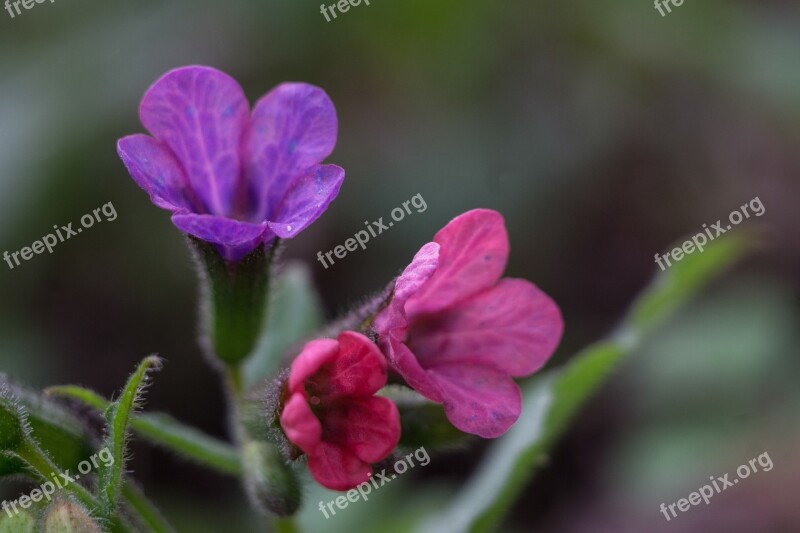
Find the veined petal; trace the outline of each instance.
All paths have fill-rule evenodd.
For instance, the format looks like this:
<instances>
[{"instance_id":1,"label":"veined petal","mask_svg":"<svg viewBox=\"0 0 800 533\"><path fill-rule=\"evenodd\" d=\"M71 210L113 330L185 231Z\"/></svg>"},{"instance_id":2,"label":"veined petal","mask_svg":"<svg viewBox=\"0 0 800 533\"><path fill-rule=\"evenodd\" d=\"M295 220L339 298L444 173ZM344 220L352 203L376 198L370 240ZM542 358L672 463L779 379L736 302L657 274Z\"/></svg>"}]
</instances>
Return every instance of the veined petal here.
<instances>
[{"instance_id":1,"label":"veined petal","mask_svg":"<svg viewBox=\"0 0 800 533\"><path fill-rule=\"evenodd\" d=\"M160 207L174 212L180 209L193 210L196 203L193 199L193 192L187 188L187 179L180 165L168 148L155 139L144 134L136 134L119 139L117 147L120 157L134 180L150 197L153 203Z\"/></svg>"},{"instance_id":2,"label":"veined petal","mask_svg":"<svg viewBox=\"0 0 800 533\"><path fill-rule=\"evenodd\" d=\"M286 403L280 417L281 426L287 438L307 454L312 453L320 442L322 437L322 426L320 422L313 413L304 396L299 393L294 393Z\"/></svg>"},{"instance_id":3,"label":"veined petal","mask_svg":"<svg viewBox=\"0 0 800 533\"><path fill-rule=\"evenodd\" d=\"M343 403L326 414L325 421L325 436L326 440L343 445L354 452L358 458L368 463L375 463L387 457L399 442L401 428L399 411L392 401L385 397L357 398Z\"/></svg>"},{"instance_id":4,"label":"veined petal","mask_svg":"<svg viewBox=\"0 0 800 533\"><path fill-rule=\"evenodd\" d=\"M394 288L392 298L388 306L377 315L373 326L380 336L390 335L398 339L402 340L405 334L407 323L405 307L407 302L435 273L439 264L440 245L432 242L423 246L417 253L412 261L394 283Z\"/></svg>"},{"instance_id":5,"label":"veined petal","mask_svg":"<svg viewBox=\"0 0 800 533\"><path fill-rule=\"evenodd\" d=\"M325 390L326 402L341 397L369 397L375 394L387 382L387 362L378 347L364 335L350 331L345 331L338 336L339 348L338 356L328 365L323 370L325 377Z\"/></svg>"},{"instance_id":6,"label":"veined petal","mask_svg":"<svg viewBox=\"0 0 800 533\"><path fill-rule=\"evenodd\" d=\"M414 315L434 313L438 312L482 290L493 286L502 275L505 268L509 251L508 237L502 216L496 211L484 209L474 209L455 218L436 234L434 241L441 246L438 268L432 278L407 302L406 311L410 320Z\"/></svg>"},{"instance_id":7,"label":"veined petal","mask_svg":"<svg viewBox=\"0 0 800 533\"><path fill-rule=\"evenodd\" d=\"M507 374L490 367L450 365L444 365L429 370L431 377L435 380L442 391L444 408L447 417L454 426L462 431L486 438L495 438L505 433L519 418L521 411L521 393L518 386Z\"/></svg>"},{"instance_id":8,"label":"veined petal","mask_svg":"<svg viewBox=\"0 0 800 533\"><path fill-rule=\"evenodd\" d=\"M390 361L392 369L401 375L405 380L409 386L425 397L432 401L440 403L443 401L443 395L437 384L428 373L426 369L422 367L414 353L400 340L392 337L381 340L381 346Z\"/></svg>"},{"instance_id":9,"label":"veined petal","mask_svg":"<svg viewBox=\"0 0 800 533\"><path fill-rule=\"evenodd\" d=\"M227 259L234 261L239 260L256 247L262 240L268 229L265 223L255 224L218 216L178 212L172 216L172 221L179 230L216 245L221 254Z\"/></svg>"},{"instance_id":10,"label":"veined petal","mask_svg":"<svg viewBox=\"0 0 800 533\"><path fill-rule=\"evenodd\" d=\"M553 300L529 281L520 279L503 279L496 286L482 292L446 310L439 316L422 319L420 323L412 323L407 341L422 366L428 369L440 365L480 365L492 367L516 377L528 376L543 366L558 345L563 331L563 322L560 311Z\"/></svg>"},{"instance_id":11,"label":"veined petal","mask_svg":"<svg viewBox=\"0 0 800 533\"><path fill-rule=\"evenodd\" d=\"M317 339L306 343L301 352L292 362L289 380L289 391L294 392L304 391L304 382L319 371L324 365L329 363L334 360L338 353L339 349L339 344L336 340L330 339Z\"/></svg>"},{"instance_id":12,"label":"veined petal","mask_svg":"<svg viewBox=\"0 0 800 533\"><path fill-rule=\"evenodd\" d=\"M253 110L250 126L244 140L245 165L247 181L256 198L257 204L254 211L259 219L265 218L276 220L275 207L282 202L298 175L322 162L333 150L337 141L338 120L333 103L322 89L305 83L284 83L275 88L258 101Z\"/></svg>"},{"instance_id":13,"label":"veined petal","mask_svg":"<svg viewBox=\"0 0 800 533\"><path fill-rule=\"evenodd\" d=\"M344 179L345 173L343 169L335 165L319 165L309 169L303 174L296 177L290 185L283 198L275 205L268 222L270 229L281 238L285 239L292 238L316 220L336 197Z\"/></svg>"},{"instance_id":14,"label":"veined petal","mask_svg":"<svg viewBox=\"0 0 800 533\"><path fill-rule=\"evenodd\" d=\"M140 120L153 136L168 146L182 166L194 191L204 203L207 212L216 215L232 215L237 194L244 185L240 180L241 169L240 152L242 138L248 123L248 103L241 88L233 78L217 70L208 67L192 66L169 71L146 92L140 107Z\"/></svg>"},{"instance_id":15,"label":"veined petal","mask_svg":"<svg viewBox=\"0 0 800 533\"><path fill-rule=\"evenodd\" d=\"M315 480L323 486L332 490L344 491L355 487L368 480L372 473L371 465L361 460L350 450L341 446L323 441L308 458L308 468Z\"/></svg>"}]
</instances>

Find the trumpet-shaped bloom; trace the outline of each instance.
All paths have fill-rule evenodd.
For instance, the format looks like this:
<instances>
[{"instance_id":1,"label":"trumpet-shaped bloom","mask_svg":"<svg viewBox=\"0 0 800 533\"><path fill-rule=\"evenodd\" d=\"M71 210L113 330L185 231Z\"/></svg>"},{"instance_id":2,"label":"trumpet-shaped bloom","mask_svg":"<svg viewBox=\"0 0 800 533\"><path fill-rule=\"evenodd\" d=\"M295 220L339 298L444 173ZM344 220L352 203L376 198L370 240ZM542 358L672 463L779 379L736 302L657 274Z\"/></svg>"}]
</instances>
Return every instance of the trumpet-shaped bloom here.
<instances>
[{"instance_id":1,"label":"trumpet-shaped bloom","mask_svg":"<svg viewBox=\"0 0 800 533\"><path fill-rule=\"evenodd\" d=\"M375 318L374 327L379 336L379 343L394 369L417 391L430 400L443 404L448 419L460 430L487 438L499 437L517 420L521 412L521 392L512 378L527 376L538 370L548 359L560 341L563 329L561 314L555 303L531 282L519 279L500 279L505 268L509 250L508 238L502 216L493 210L476 209L458 216L436 234L434 241L425 245L395 282L392 302Z\"/></svg>"},{"instance_id":2,"label":"trumpet-shaped bloom","mask_svg":"<svg viewBox=\"0 0 800 533\"><path fill-rule=\"evenodd\" d=\"M336 143L338 122L334 106L323 90L304 83L286 83L278 86L259 100L251 112L243 90L233 78L210 67L192 66L169 71L145 93L139 109L140 121L152 136L137 134L122 138L118 143L118 153L137 184L148 193L154 204L172 212L172 222L182 231L213 244L226 259L237 261L261 243L269 243L275 238L292 238L318 218L337 195L344 177L343 168L320 164L332 151Z\"/></svg>"},{"instance_id":3,"label":"trumpet-shaped bloom","mask_svg":"<svg viewBox=\"0 0 800 533\"><path fill-rule=\"evenodd\" d=\"M322 485L333 490L348 490L369 479L372 474L371 464L381 461L388 456L398 443L400 435L400 418L396 405L387 398L373 396L387 382L387 363L377 346L361 334L345 331L336 339L320 339L309 342L292 364L288 384L288 398L281 413L280 421L286 437L308 455L308 467L313 477Z\"/></svg>"}]
</instances>

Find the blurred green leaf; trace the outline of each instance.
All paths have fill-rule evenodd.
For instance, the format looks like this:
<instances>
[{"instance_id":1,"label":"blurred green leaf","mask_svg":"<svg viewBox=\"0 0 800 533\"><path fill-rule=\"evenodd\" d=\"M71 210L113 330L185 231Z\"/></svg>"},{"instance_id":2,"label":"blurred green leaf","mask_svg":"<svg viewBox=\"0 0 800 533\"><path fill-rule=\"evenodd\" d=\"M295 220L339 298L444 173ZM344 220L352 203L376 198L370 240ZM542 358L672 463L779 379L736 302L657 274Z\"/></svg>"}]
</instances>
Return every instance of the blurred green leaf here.
<instances>
[{"instance_id":1,"label":"blurred green leaf","mask_svg":"<svg viewBox=\"0 0 800 533\"><path fill-rule=\"evenodd\" d=\"M245 363L246 385L250 387L271 376L278 366L285 353L291 346L319 329L323 325L324 315L321 302L314 287L309 273L305 265L298 263L288 264L275 283L269 308L265 334L252 357Z\"/></svg>"},{"instance_id":2,"label":"blurred green leaf","mask_svg":"<svg viewBox=\"0 0 800 533\"><path fill-rule=\"evenodd\" d=\"M183 423L164 413L135 414L130 423L131 428L139 435L153 443L178 454L185 458L227 474L237 476L241 474L241 464L238 453L232 446ZM110 403L95 392L78 386L57 386L46 389L48 394L77 400L92 408L106 412Z\"/></svg>"},{"instance_id":3,"label":"blurred green leaf","mask_svg":"<svg viewBox=\"0 0 800 533\"><path fill-rule=\"evenodd\" d=\"M41 449L62 469L76 469L78 464L93 452L92 440L88 430L80 420L62 406L37 392L7 382L8 391L25 414L26 424ZM25 473L25 464L17 458L0 455L0 477L10 475Z\"/></svg>"},{"instance_id":4,"label":"blurred green leaf","mask_svg":"<svg viewBox=\"0 0 800 533\"><path fill-rule=\"evenodd\" d=\"M599 343L578 354L563 369L553 370L536 380L525 392L524 415L510 431L491 447L485 459L472 478L446 509L433 516L422 525L422 531L462 531L481 532L494 530L535 471L546 459L546 453L586 401L606 380L623 356L637 346L645 333L650 331L701 289L704 283L720 272L746 251L747 238L732 235L712 242L704 252L690 255L657 277L652 285L636 300L628 317L611 340Z\"/></svg>"}]
</instances>

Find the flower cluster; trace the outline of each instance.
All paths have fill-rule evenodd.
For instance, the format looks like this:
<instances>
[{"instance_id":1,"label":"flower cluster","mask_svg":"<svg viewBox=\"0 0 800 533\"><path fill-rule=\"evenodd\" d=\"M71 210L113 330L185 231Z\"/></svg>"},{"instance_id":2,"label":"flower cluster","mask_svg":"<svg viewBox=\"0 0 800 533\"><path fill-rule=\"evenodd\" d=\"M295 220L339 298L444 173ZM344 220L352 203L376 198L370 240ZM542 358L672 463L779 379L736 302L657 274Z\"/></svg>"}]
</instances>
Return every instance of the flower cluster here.
<instances>
[{"instance_id":1,"label":"flower cluster","mask_svg":"<svg viewBox=\"0 0 800 533\"><path fill-rule=\"evenodd\" d=\"M298 455L306 455L311 476L327 488L346 491L370 478L373 465L387 458L399 443L401 428L399 409L387 396L375 396L386 385L389 374L430 401L442 405L448 420L460 431L490 439L504 434L521 415L521 391L513 379L531 375L545 364L560 342L564 324L558 307L545 293L527 280L502 278L509 254L509 241L502 216L494 210L476 209L456 217L423 246L398 278L390 284L389 297L379 301L368 319L334 339L324 338L309 341L292 362L275 411L281 431ZM137 184L149 194L154 204L172 212L172 221L181 231L214 245L228 264L235 264L260 245L293 237L318 218L337 195L345 174L341 167L320 164L334 150L337 133L336 111L325 93L316 87L297 83L280 85L261 99L250 113L241 87L229 76L207 67L187 67L167 73L147 91L140 108L141 121L153 136L133 135L119 141L118 152Z\"/></svg>"}]
</instances>

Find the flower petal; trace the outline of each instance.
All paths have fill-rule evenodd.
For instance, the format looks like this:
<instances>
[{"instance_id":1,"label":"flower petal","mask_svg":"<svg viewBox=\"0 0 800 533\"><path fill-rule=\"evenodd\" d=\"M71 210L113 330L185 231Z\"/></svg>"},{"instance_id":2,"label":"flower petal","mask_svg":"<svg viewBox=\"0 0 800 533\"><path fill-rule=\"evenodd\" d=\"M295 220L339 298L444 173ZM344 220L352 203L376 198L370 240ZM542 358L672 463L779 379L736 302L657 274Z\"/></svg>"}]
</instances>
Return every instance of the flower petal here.
<instances>
[{"instance_id":1,"label":"flower petal","mask_svg":"<svg viewBox=\"0 0 800 533\"><path fill-rule=\"evenodd\" d=\"M335 108L327 94L320 88L305 83L284 83L275 88L259 100L253 110L251 123L244 141L247 180L257 198L256 217L260 220L265 218L275 220L275 207L282 202L297 176L304 173L309 167L316 166L329 156L336 144L338 124Z\"/></svg>"},{"instance_id":2,"label":"flower petal","mask_svg":"<svg viewBox=\"0 0 800 533\"><path fill-rule=\"evenodd\" d=\"M381 340L381 347L388 358L391 364L392 369L401 375L405 380L409 386L425 397L432 401L440 403L443 401L443 396L437 384L420 364L415 355L401 340L391 337L389 337Z\"/></svg>"},{"instance_id":3,"label":"flower petal","mask_svg":"<svg viewBox=\"0 0 800 533\"><path fill-rule=\"evenodd\" d=\"M174 212L180 209L194 210L197 203L193 198L193 193L187 186L187 179L180 165L168 148L155 139L146 135L136 134L119 139L117 147L120 157L136 183L147 192L154 204L160 207Z\"/></svg>"},{"instance_id":4,"label":"flower petal","mask_svg":"<svg viewBox=\"0 0 800 533\"><path fill-rule=\"evenodd\" d=\"M301 449L307 454L312 453L320 442L322 437L322 426L320 422L313 413L304 396L299 393L294 393L286 403L280 417L281 426L287 438Z\"/></svg>"},{"instance_id":5,"label":"flower petal","mask_svg":"<svg viewBox=\"0 0 800 533\"><path fill-rule=\"evenodd\" d=\"M205 212L217 215L231 215L240 185L241 164L239 155L242 137L248 124L248 103L241 88L233 78L215 69L207 67L193 66L170 71L161 78L146 92L140 107L140 121L157 139L168 146L182 165L192 187L205 206Z\"/></svg>"},{"instance_id":6,"label":"flower petal","mask_svg":"<svg viewBox=\"0 0 800 533\"><path fill-rule=\"evenodd\" d=\"M300 354L292 362L288 386L291 393L304 392L304 382L319 371L324 365L329 363L334 360L339 352L339 344L336 340L330 339L317 339L309 342L304 346Z\"/></svg>"},{"instance_id":7,"label":"flower petal","mask_svg":"<svg viewBox=\"0 0 800 533\"><path fill-rule=\"evenodd\" d=\"M496 211L484 209L474 209L455 218L436 234L434 241L441 246L438 269L431 279L407 302L406 311L409 317L438 312L474 294L495 284L504 271L509 251L508 237L502 216Z\"/></svg>"},{"instance_id":8,"label":"flower petal","mask_svg":"<svg viewBox=\"0 0 800 533\"><path fill-rule=\"evenodd\" d=\"M454 426L462 431L486 438L495 438L506 432L519 418L521 411L521 393L516 383L504 373L489 367L446 365L429 370L429 374L435 380L442 391L446 416Z\"/></svg>"},{"instance_id":9,"label":"flower petal","mask_svg":"<svg viewBox=\"0 0 800 533\"><path fill-rule=\"evenodd\" d=\"M386 397L371 397L343 402L326 414L324 422L326 441L342 445L354 452L357 457L368 463L376 463L387 457L399 442L401 429L399 412L395 404Z\"/></svg>"},{"instance_id":10,"label":"flower petal","mask_svg":"<svg viewBox=\"0 0 800 533\"><path fill-rule=\"evenodd\" d=\"M343 169L334 165L319 165L309 169L293 181L282 199L275 207L268 223L271 230L282 239L292 238L316 220L336 197L344 179L345 173Z\"/></svg>"},{"instance_id":11,"label":"flower petal","mask_svg":"<svg viewBox=\"0 0 800 533\"><path fill-rule=\"evenodd\" d=\"M342 397L369 397L373 395L385 385L387 380L387 362L378 347L364 335L350 331L345 331L338 336L339 348L337 357L323 369L326 375L325 391L326 401Z\"/></svg>"},{"instance_id":12,"label":"flower petal","mask_svg":"<svg viewBox=\"0 0 800 533\"><path fill-rule=\"evenodd\" d=\"M361 460L351 451L338 445L329 443L323 441L308 458L308 469L316 481L328 489L342 491L353 488L368 480L372 473L372 467L367 463Z\"/></svg>"},{"instance_id":13,"label":"flower petal","mask_svg":"<svg viewBox=\"0 0 800 533\"><path fill-rule=\"evenodd\" d=\"M528 376L539 369L550 357L560 341L563 330L563 322L560 311L553 300L529 281L518 279L503 279L495 286L447 310L442 315L410 325L408 343L422 366L429 369L441 364L477 365L490 366L516 377Z\"/></svg>"},{"instance_id":14,"label":"flower petal","mask_svg":"<svg viewBox=\"0 0 800 533\"><path fill-rule=\"evenodd\" d=\"M222 255L228 260L237 261L249 253L261 242L268 231L266 223L255 224L218 216L178 212L172 216L172 222L182 231L198 238L216 245Z\"/></svg>"},{"instance_id":15,"label":"flower petal","mask_svg":"<svg viewBox=\"0 0 800 533\"><path fill-rule=\"evenodd\" d=\"M390 335L398 339L403 340L406 331L407 323L405 308L406 303L434 274L439 264L440 247L437 243L431 242L423 246L417 253L412 261L394 283L393 295L389 305L379 313L374 322L373 326L380 336L384 337Z\"/></svg>"}]
</instances>

